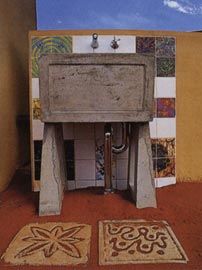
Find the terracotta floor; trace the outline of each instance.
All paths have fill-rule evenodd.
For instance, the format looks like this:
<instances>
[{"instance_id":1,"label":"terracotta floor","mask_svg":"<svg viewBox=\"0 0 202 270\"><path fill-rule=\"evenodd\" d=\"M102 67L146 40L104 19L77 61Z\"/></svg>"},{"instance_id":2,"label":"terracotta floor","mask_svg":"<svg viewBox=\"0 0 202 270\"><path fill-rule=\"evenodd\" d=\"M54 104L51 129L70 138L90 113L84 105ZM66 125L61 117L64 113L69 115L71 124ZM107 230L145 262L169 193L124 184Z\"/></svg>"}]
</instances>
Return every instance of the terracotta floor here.
<instances>
[{"instance_id":1,"label":"terracotta floor","mask_svg":"<svg viewBox=\"0 0 202 270\"><path fill-rule=\"evenodd\" d=\"M68 269L112 269L121 270L125 269L142 270L186 270L190 269L195 270L202 270L202 184L190 183L185 183L159 189L157 191L158 209L148 209L138 210L129 199L126 192L122 192L104 197L99 190L79 190L70 192L64 196L63 207L61 216L43 217L38 217L37 213L38 197L37 193L30 192L30 176L20 173L12 182L7 191L0 194L0 255L4 252L10 242L17 232L26 224L34 222L60 221L65 222L81 222L91 224L92 228L91 254L89 264L85 266L65 267L52 267L10 266L0 261L0 270L11 269L18 269L22 270L27 269L61 269L59 270ZM167 220L184 249L190 261L186 264L162 264L140 265L98 266L98 229L97 224L98 220L111 219L140 219L146 219Z\"/></svg>"}]
</instances>

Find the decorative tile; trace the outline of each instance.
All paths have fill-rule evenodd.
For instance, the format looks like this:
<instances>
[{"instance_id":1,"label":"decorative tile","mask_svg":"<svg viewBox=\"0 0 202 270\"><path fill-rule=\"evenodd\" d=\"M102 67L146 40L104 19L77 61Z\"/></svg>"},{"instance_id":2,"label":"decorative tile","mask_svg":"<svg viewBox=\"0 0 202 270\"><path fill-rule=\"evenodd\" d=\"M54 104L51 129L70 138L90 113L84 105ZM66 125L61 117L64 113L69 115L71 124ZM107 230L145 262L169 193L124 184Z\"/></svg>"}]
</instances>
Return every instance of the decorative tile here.
<instances>
[{"instance_id":1,"label":"decorative tile","mask_svg":"<svg viewBox=\"0 0 202 270\"><path fill-rule=\"evenodd\" d=\"M157 65L157 77L175 77L175 59L173 58L158 58L156 59Z\"/></svg>"},{"instance_id":2,"label":"decorative tile","mask_svg":"<svg viewBox=\"0 0 202 270\"><path fill-rule=\"evenodd\" d=\"M186 263L188 259L182 247L178 241L175 235L166 221L142 220L105 220L99 222L99 265L106 265L128 264L161 263ZM130 267L134 269L137 267Z\"/></svg>"},{"instance_id":3,"label":"decorative tile","mask_svg":"<svg viewBox=\"0 0 202 270\"><path fill-rule=\"evenodd\" d=\"M168 177L175 176L175 158L156 158L158 159L154 159L154 165L156 169L155 172L155 176L156 178L163 177Z\"/></svg>"},{"instance_id":4,"label":"decorative tile","mask_svg":"<svg viewBox=\"0 0 202 270\"><path fill-rule=\"evenodd\" d=\"M30 265L42 265L49 265L50 267L54 265L58 266L65 265L74 265L83 264L86 266L90 256L91 226L86 224L53 222L49 222L45 223L35 223L29 224L23 227L12 240L2 258L3 258L5 262L20 266L16 268L21 268L21 265L25 264Z\"/></svg>"},{"instance_id":5,"label":"decorative tile","mask_svg":"<svg viewBox=\"0 0 202 270\"><path fill-rule=\"evenodd\" d=\"M157 117L165 118L174 117L175 117L175 98L159 98L156 100L157 108Z\"/></svg>"},{"instance_id":6,"label":"decorative tile","mask_svg":"<svg viewBox=\"0 0 202 270\"><path fill-rule=\"evenodd\" d=\"M56 36L51 38L52 40L52 53L71 53L72 51L72 38L69 36Z\"/></svg>"},{"instance_id":7,"label":"decorative tile","mask_svg":"<svg viewBox=\"0 0 202 270\"><path fill-rule=\"evenodd\" d=\"M39 73L38 60L41 56L42 54L57 53L71 53L72 51L72 38L69 36L54 36L56 37L48 36L43 36L39 37L33 37L32 40L32 77L36 78L39 77Z\"/></svg>"},{"instance_id":8,"label":"decorative tile","mask_svg":"<svg viewBox=\"0 0 202 270\"><path fill-rule=\"evenodd\" d=\"M156 77L155 80L155 98L175 98L176 96L176 78L172 77Z\"/></svg>"},{"instance_id":9,"label":"decorative tile","mask_svg":"<svg viewBox=\"0 0 202 270\"><path fill-rule=\"evenodd\" d=\"M160 138L156 139L152 139L152 149L153 157L160 158L171 157L175 157L175 138Z\"/></svg>"},{"instance_id":10,"label":"decorative tile","mask_svg":"<svg viewBox=\"0 0 202 270\"><path fill-rule=\"evenodd\" d=\"M175 57L175 38L171 37L156 37L156 56L159 57Z\"/></svg>"},{"instance_id":11,"label":"decorative tile","mask_svg":"<svg viewBox=\"0 0 202 270\"><path fill-rule=\"evenodd\" d=\"M136 37L136 52L139 53L153 53L154 55L155 51L155 38L153 37Z\"/></svg>"},{"instance_id":12,"label":"decorative tile","mask_svg":"<svg viewBox=\"0 0 202 270\"><path fill-rule=\"evenodd\" d=\"M39 119L40 121L41 113L41 107L39 98L36 98L32 99L32 105L33 115L33 119Z\"/></svg>"},{"instance_id":13,"label":"decorative tile","mask_svg":"<svg viewBox=\"0 0 202 270\"><path fill-rule=\"evenodd\" d=\"M100 144L102 145L96 145L96 156L95 154L96 160L96 180L104 180L104 144Z\"/></svg>"}]
</instances>

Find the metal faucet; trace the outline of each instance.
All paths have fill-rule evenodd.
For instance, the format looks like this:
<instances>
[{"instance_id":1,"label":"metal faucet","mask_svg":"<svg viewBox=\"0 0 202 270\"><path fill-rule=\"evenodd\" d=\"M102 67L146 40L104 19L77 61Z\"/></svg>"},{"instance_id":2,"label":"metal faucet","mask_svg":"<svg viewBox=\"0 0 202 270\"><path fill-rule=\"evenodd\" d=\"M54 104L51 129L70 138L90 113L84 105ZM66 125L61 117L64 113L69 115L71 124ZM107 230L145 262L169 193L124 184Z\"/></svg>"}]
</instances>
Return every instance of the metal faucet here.
<instances>
[{"instance_id":1,"label":"metal faucet","mask_svg":"<svg viewBox=\"0 0 202 270\"><path fill-rule=\"evenodd\" d=\"M98 34L97 33L93 33L92 35L92 39L91 46L93 49L97 49L99 47L98 38Z\"/></svg>"}]
</instances>

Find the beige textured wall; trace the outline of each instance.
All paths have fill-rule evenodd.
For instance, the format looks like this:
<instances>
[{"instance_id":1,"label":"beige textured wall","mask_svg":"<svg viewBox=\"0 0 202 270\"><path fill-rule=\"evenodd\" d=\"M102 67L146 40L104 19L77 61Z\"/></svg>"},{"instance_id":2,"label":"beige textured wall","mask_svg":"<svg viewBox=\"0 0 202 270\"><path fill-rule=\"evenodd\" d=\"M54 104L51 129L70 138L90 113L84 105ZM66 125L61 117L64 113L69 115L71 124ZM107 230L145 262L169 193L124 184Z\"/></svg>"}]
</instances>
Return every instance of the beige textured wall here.
<instances>
[{"instance_id":1,"label":"beige textured wall","mask_svg":"<svg viewBox=\"0 0 202 270\"><path fill-rule=\"evenodd\" d=\"M0 0L0 50L1 54L0 61L0 108L1 106L0 120L0 191L4 190L9 183L16 169L24 162L28 159L29 153L28 133L27 130L20 128L16 125L16 119L18 115L25 115L29 113L28 104L28 31L35 28L36 23L35 16L35 0Z\"/></svg>"}]
</instances>

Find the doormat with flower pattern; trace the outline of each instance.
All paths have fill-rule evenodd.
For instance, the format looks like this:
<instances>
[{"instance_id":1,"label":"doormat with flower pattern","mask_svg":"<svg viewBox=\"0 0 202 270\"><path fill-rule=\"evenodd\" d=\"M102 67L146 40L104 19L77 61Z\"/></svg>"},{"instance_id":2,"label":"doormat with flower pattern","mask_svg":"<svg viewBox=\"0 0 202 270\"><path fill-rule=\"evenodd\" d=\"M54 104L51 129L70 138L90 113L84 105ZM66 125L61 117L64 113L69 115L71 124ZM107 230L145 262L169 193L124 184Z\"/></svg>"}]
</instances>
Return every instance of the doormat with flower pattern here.
<instances>
[{"instance_id":1,"label":"doormat with flower pattern","mask_svg":"<svg viewBox=\"0 0 202 270\"><path fill-rule=\"evenodd\" d=\"M125 264L157 263L186 263L188 259L183 249L179 243L169 225L164 221L127 220L117 221L114 220L110 221L99 221L99 264L102 265Z\"/></svg>"},{"instance_id":2,"label":"doormat with flower pattern","mask_svg":"<svg viewBox=\"0 0 202 270\"><path fill-rule=\"evenodd\" d=\"M12 241L6 251L2 256L5 262L17 265L27 264L32 265L70 265L85 264L88 262L90 249L91 225L72 223L48 223L40 224L36 223L24 226L18 233Z\"/></svg>"}]
</instances>

